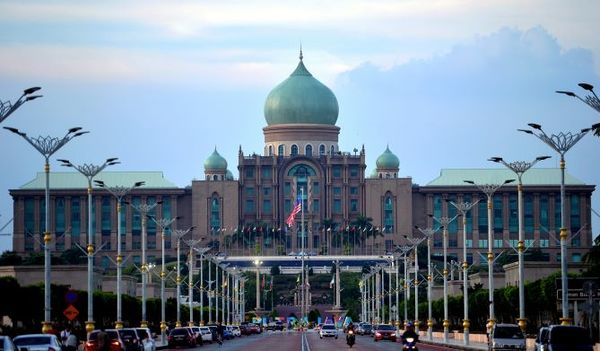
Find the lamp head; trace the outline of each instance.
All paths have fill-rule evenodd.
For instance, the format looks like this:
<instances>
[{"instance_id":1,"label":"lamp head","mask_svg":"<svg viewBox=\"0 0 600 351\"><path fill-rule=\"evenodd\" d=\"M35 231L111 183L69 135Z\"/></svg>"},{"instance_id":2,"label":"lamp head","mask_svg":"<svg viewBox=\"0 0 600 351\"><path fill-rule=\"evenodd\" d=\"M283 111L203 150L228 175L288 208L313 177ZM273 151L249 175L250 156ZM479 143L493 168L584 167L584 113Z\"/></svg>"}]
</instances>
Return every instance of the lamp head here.
<instances>
[{"instance_id":1,"label":"lamp head","mask_svg":"<svg viewBox=\"0 0 600 351\"><path fill-rule=\"evenodd\" d=\"M94 180L94 183L97 183L95 184L101 187L106 187L106 185L103 181L99 180Z\"/></svg>"},{"instance_id":2,"label":"lamp head","mask_svg":"<svg viewBox=\"0 0 600 351\"><path fill-rule=\"evenodd\" d=\"M511 183L515 181L515 179L508 179L504 181L503 183L504 184L502 185L507 184Z\"/></svg>"},{"instance_id":3,"label":"lamp head","mask_svg":"<svg viewBox=\"0 0 600 351\"><path fill-rule=\"evenodd\" d=\"M134 187L140 187L146 184L145 183L144 181L138 181L140 182L136 182L134 185Z\"/></svg>"},{"instance_id":4,"label":"lamp head","mask_svg":"<svg viewBox=\"0 0 600 351\"><path fill-rule=\"evenodd\" d=\"M473 185L475 185L475 182L471 180L463 180L463 182Z\"/></svg>"},{"instance_id":5,"label":"lamp head","mask_svg":"<svg viewBox=\"0 0 600 351\"><path fill-rule=\"evenodd\" d=\"M584 128L580 130L580 133L585 133L589 132L592 128Z\"/></svg>"},{"instance_id":6,"label":"lamp head","mask_svg":"<svg viewBox=\"0 0 600 351\"><path fill-rule=\"evenodd\" d=\"M535 129L540 130L541 130L541 126L540 124L532 123L528 123L529 126Z\"/></svg>"},{"instance_id":7,"label":"lamp head","mask_svg":"<svg viewBox=\"0 0 600 351\"><path fill-rule=\"evenodd\" d=\"M9 127L3 127L3 128L16 134L22 135L20 134L22 134L17 128Z\"/></svg>"},{"instance_id":8,"label":"lamp head","mask_svg":"<svg viewBox=\"0 0 600 351\"><path fill-rule=\"evenodd\" d=\"M24 95L28 95L33 93L41 89L41 87L30 87L32 88L28 88L24 90Z\"/></svg>"},{"instance_id":9,"label":"lamp head","mask_svg":"<svg viewBox=\"0 0 600 351\"><path fill-rule=\"evenodd\" d=\"M490 161L498 163L504 160L503 159L502 157L492 157L489 159L487 160Z\"/></svg>"},{"instance_id":10,"label":"lamp head","mask_svg":"<svg viewBox=\"0 0 600 351\"><path fill-rule=\"evenodd\" d=\"M541 161L551 158L551 156L538 156L540 157L536 157L536 161Z\"/></svg>"},{"instance_id":11,"label":"lamp head","mask_svg":"<svg viewBox=\"0 0 600 351\"><path fill-rule=\"evenodd\" d=\"M26 101L29 101L34 100L38 98L43 97L43 95L35 95L31 96L27 96Z\"/></svg>"},{"instance_id":12,"label":"lamp head","mask_svg":"<svg viewBox=\"0 0 600 351\"><path fill-rule=\"evenodd\" d=\"M573 97L577 96L572 92L568 91L556 91L556 93L562 94Z\"/></svg>"},{"instance_id":13,"label":"lamp head","mask_svg":"<svg viewBox=\"0 0 600 351\"><path fill-rule=\"evenodd\" d=\"M57 161L61 162L62 164L62 166L71 167L73 167L72 163L68 160L64 159L58 159Z\"/></svg>"},{"instance_id":14,"label":"lamp head","mask_svg":"<svg viewBox=\"0 0 600 351\"><path fill-rule=\"evenodd\" d=\"M520 131L528 134L532 134L534 133L530 130L522 129L517 129L517 131Z\"/></svg>"},{"instance_id":15,"label":"lamp head","mask_svg":"<svg viewBox=\"0 0 600 351\"><path fill-rule=\"evenodd\" d=\"M593 125L590 127L595 130L600 128L600 123L597 123Z\"/></svg>"},{"instance_id":16,"label":"lamp head","mask_svg":"<svg viewBox=\"0 0 600 351\"><path fill-rule=\"evenodd\" d=\"M80 131L82 132L77 132L77 133L72 136L75 137L76 137L89 133L89 131Z\"/></svg>"},{"instance_id":17,"label":"lamp head","mask_svg":"<svg viewBox=\"0 0 600 351\"><path fill-rule=\"evenodd\" d=\"M105 161L108 163L110 163L118 160L118 158L114 157L116 158L109 158Z\"/></svg>"},{"instance_id":18,"label":"lamp head","mask_svg":"<svg viewBox=\"0 0 600 351\"><path fill-rule=\"evenodd\" d=\"M72 127L74 128L70 128L68 131L68 133L74 133L79 131L83 128L79 127Z\"/></svg>"},{"instance_id":19,"label":"lamp head","mask_svg":"<svg viewBox=\"0 0 600 351\"><path fill-rule=\"evenodd\" d=\"M593 85L586 83L579 83L578 85L585 90L589 91L593 91Z\"/></svg>"}]
</instances>

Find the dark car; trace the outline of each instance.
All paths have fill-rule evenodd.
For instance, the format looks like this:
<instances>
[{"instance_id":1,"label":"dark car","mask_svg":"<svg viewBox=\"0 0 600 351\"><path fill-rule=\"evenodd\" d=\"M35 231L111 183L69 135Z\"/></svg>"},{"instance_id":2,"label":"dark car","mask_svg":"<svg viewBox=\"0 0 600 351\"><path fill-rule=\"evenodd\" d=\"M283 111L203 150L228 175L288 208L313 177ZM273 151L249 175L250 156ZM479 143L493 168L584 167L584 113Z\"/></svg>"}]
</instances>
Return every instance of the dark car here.
<instances>
[{"instance_id":1,"label":"dark car","mask_svg":"<svg viewBox=\"0 0 600 351\"><path fill-rule=\"evenodd\" d=\"M582 327L574 326L553 325L549 327L547 342L545 350L550 351L593 351L593 344L589 335L589 331Z\"/></svg>"},{"instance_id":2,"label":"dark car","mask_svg":"<svg viewBox=\"0 0 600 351\"><path fill-rule=\"evenodd\" d=\"M110 351L125 351L125 343L121 338L118 331L115 329L107 329L105 331L110 341L110 348L109 346ZM98 351L98 335L102 330L95 330L89 333L88 338L84 345L84 351Z\"/></svg>"},{"instance_id":3,"label":"dark car","mask_svg":"<svg viewBox=\"0 0 600 351\"><path fill-rule=\"evenodd\" d=\"M141 340L138 335L136 330L133 328L124 328L119 330L119 334L125 345L125 351L142 351L142 345Z\"/></svg>"},{"instance_id":4,"label":"dark car","mask_svg":"<svg viewBox=\"0 0 600 351\"><path fill-rule=\"evenodd\" d=\"M185 327L177 327L170 331L168 338L168 348L179 346L196 347L196 339L192 332L189 328Z\"/></svg>"},{"instance_id":5,"label":"dark car","mask_svg":"<svg viewBox=\"0 0 600 351\"><path fill-rule=\"evenodd\" d=\"M361 335L371 335L372 331L372 325L367 323L363 323L365 324L360 325L357 332Z\"/></svg>"},{"instance_id":6,"label":"dark car","mask_svg":"<svg viewBox=\"0 0 600 351\"><path fill-rule=\"evenodd\" d=\"M380 340L390 340L394 342L395 342L397 338L396 333L397 331L395 327L391 325L387 324L379 324L375 330L374 337L374 341L376 342Z\"/></svg>"}]
</instances>

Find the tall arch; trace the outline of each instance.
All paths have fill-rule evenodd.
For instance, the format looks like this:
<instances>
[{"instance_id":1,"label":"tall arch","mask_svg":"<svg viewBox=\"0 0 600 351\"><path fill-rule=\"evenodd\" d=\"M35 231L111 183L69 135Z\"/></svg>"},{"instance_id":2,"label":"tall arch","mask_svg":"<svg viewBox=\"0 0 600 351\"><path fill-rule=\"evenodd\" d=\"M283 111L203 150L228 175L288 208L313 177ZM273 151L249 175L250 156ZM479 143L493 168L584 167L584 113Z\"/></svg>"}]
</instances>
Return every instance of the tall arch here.
<instances>
[{"instance_id":1,"label":"tall arch","mask_svg":"<svg viewBox=\"0 0 600 351\"><path fill-rule=\"evenodd\" d=\"M383 203L383 223L385 232L390 233L394 232L395 223L394 202L392 193L388 191L384 196Z\"/></svg>"}]
</instances>

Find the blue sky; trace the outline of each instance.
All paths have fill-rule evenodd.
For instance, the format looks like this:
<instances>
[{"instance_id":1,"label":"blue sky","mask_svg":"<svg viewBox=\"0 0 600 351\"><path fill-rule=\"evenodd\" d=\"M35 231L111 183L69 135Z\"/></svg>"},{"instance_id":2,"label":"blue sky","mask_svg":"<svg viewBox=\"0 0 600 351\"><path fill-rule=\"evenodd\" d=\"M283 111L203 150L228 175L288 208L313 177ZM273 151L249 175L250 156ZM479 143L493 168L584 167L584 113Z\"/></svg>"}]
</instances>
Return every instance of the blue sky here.
<instances>
[{"instance_id":1,"label":"blue sky","mask_svg":"<svg viewBox=\"0 0 600 351\"><path fill-rule=\"evenodd\" d=\"M70 143L53 158L52 170L60 170L55 158L67 158L77 163L99 163L108 157L119 157L123 163L113 170L159 170L179 186L188 186L193 178L203 178L203 163L215 146L235 171L239 144L245 153L262 153L263 104L270 90L294 71L301 42L307 68L334 91L339 101L340 147L348 152L365 144L369 174L376 158L388 145L400 158L400 173L423 185L437 177L441 168L473 168L494 167L486 158L499 155L508 160L529 160L545 153L554 157L539 166L554 167L559 163L555 154L539 140L515 131L530 122L540 122L549 132L575 131L600 121L600 114L574 99L554 93L555 89L580 91L577 83L584 81L600 87L600 43L597 39L600 2L588 0L490 1L445 0L441 1L253 1L1 1L0 5L0 100L14 100L25 87L42 85L44 98L27 104L1 124L21 129L32 135L61 135L70 126L81 126L92 132ZM4 171L0 179L0 227L12 217L12 203L7 189L19 187L43 170L43 160L32 147L5 131L0 134L0 162ZM588 184L600 184L600 139L589 135L567 154L567 170ZM0 235L0 252L10 247L10 236ZM600 234L600 219L593 214L594 235ZM592 207L600 212L600 194L595 194Z\"/></svg>"}]
</instances>

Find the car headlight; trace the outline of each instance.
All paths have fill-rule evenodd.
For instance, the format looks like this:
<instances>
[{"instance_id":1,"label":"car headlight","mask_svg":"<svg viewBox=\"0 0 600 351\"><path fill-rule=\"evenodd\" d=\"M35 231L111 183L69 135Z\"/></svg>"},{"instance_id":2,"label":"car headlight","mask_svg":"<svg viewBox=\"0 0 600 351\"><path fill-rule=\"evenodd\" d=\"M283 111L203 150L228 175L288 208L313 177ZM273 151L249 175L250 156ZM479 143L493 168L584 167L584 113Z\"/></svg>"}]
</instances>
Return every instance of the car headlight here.
<instances>
[{"instance_id":1,"label":"car headlight","mask_svg":"<svg viewBox=\"0 0 600 351\"><path fill-rule=\"evenodd\" d=\"M412 343L414 340L414 338L410 337L406 338L406 339L408 343Z\"/></svg>"}]
</instances>

